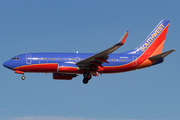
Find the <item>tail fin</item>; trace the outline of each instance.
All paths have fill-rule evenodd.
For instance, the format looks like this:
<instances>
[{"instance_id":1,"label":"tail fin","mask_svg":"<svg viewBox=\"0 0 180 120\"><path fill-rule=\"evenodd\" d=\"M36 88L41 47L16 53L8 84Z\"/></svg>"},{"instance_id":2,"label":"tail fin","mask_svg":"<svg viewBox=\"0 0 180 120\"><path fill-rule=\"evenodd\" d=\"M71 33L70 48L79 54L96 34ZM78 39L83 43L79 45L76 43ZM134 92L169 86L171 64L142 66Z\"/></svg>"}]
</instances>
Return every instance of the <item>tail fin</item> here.
<instances>
[{"instance_id":1,"label":"tail fin","mask_svg":"<svg viewBox=\"0 0 180 120\"><path fill-rule=\"evenodd\" d=\"M137 49L136 47L136 52L140 54L144 54L150 56L152 56L162 53L162 51L164 44L165 39L169 24L170 21L168 20L162 20L149 35Z\"/></svg>"}]
</instances>

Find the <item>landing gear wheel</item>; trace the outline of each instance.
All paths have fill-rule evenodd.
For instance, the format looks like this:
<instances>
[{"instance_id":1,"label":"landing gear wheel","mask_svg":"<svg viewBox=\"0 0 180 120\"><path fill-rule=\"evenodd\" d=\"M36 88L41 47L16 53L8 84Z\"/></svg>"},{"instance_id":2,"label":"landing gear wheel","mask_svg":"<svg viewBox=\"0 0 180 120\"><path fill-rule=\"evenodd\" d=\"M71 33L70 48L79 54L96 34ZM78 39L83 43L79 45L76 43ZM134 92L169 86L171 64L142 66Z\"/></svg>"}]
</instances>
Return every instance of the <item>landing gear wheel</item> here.
<instances>
[{"instance_id":1,"label":"landing gear wheel","mask_svg":"<svg viewBox=\"0 0 180 120\"><path fill-rule=\"evenodd\" d=\"M87 84L92 77L91 74L87 73L84 73L84 77L83 82L85 84Z\"/></svg>"},{"instance_id":2,"label":"landing gear wheel","mask_svg":"<svg viewBox=\"0 0 180 120\"><path fill-rule=\"evenodd\" d=\"M84 84L86 84L90 81L88 79L84 78L83 81Z\"/></svg>"},{"instance_id":3,"label":"landing gear wheel","mask_svg":"<svg viewBox=\"0 0 180 120\"><path fill-rule=\"evenodd\" d=\"M25 76L22 76L21 79L24 80L25 80Z\"/></svg>"}]
</instances>

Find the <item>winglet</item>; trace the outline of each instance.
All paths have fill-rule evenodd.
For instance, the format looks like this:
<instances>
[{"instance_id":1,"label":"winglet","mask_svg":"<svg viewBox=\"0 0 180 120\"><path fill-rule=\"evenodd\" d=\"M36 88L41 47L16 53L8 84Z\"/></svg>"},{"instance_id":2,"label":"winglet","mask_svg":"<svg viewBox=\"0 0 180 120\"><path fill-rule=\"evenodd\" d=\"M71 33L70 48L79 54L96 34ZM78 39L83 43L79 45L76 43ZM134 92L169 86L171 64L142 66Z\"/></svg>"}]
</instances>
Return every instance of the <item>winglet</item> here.
<instances>
[{"instance_id":1,"label":"winglet","mask_svg":"<svg viewBox=\"0 0 180 120\"><path fill-rule=\"evenodd\" d=\"M125 33L118 43L115 45L123 45L125 43L128 33L130 32L129 31L125 32Z\"/></svg>"}]
</instances>

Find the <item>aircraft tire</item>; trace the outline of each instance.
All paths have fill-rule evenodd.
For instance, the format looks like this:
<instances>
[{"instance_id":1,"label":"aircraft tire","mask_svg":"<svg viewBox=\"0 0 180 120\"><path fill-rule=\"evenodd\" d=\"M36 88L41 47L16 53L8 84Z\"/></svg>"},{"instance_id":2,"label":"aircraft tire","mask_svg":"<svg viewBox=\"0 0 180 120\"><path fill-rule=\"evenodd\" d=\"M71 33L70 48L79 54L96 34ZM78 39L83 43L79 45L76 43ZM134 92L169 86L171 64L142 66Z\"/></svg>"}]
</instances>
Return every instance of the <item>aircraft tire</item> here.
<instances>
[{"instance_id":1,"label":"aircraft tire","mask_svg":"<svg viewBox=\"0 0 180 120\"><path fill-rule=\"evenodd\" d=\"M84 84L87 84L89 80L86 78L84 78L83 81Z\"/></svg>"},{"instance_id":2,"label":"aircraft tire","mask_svg":"<svg viewBox=\"0 0 180 120\"><path fill-rule=\"evenodd\" d=\"M25 80L25 76L22 76L21 79L24 80Z\"/></svg>"}]
</instances>

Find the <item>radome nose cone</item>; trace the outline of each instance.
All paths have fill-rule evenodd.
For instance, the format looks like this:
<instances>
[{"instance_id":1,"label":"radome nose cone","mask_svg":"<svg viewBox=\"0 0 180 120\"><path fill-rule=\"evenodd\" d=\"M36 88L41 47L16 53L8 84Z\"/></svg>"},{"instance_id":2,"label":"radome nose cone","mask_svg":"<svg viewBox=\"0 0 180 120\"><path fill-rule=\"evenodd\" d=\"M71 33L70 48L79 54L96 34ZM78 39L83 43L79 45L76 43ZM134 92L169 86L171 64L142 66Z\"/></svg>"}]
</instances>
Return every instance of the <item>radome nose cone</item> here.
<instances>
[{"instance_id":1,"label":"radome nose cone","mask_svg":"<svg viewBox=\"0 0 180 120\"><path fill-rule=\"evenodd\" d=\"M7 61L3 63L3 66L10 69L8 61Z\"/></svg>"},{"instance_id":2,"label":"radome nose cone","mask_svg":"<svg viewBox=\"0 0 180 120\"><path fill-rule=\"evenodd\" d=\"M8 66L6 64L8 63L4 62L3 65L4 67Z\"/></svg>"}]
</instances>

